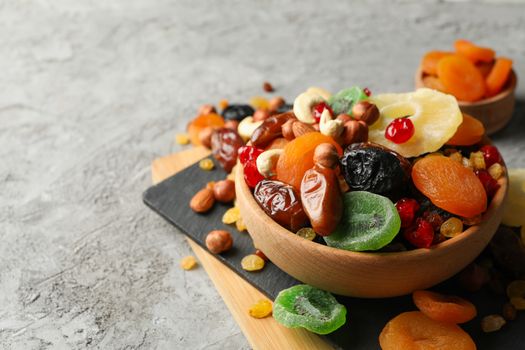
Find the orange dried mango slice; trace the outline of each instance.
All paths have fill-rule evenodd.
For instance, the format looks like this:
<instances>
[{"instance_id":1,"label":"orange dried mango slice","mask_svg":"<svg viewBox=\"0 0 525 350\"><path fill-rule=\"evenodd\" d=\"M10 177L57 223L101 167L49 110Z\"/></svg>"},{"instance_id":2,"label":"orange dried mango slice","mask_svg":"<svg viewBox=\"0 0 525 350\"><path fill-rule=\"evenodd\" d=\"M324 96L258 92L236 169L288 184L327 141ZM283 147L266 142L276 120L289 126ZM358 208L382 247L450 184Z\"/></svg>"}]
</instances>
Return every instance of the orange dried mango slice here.
<instances>
[{"instance_id":1,"label":"orange dried mango slice","mask_svg":"<svg viewBox=\"0 0 525 350\"><path fill-rule=\"evenodd\" d=\"M459 100L472 102L481 99L485 93L485 81L481 73L471 61L459 55L451 55L441 59L438 64L438 76L444 87L447 92L453 95Z\"/></svg>"},{"instance_id":2,"label":"orange dried mango slice","mask_svg":"<svg viewBox=\"0 0 525 350\"><path fill-rule=\"evenodd\" d=\"M495 55L495 51L489 48L483 47L478 46L469 41L463 39L459 39L455 41L454 46L457 53L467 58L471 61L475 63L480 61L483 62L490 62L494 60Z\"/></svg>"},{"instance_id":3,"label":"orange dried mango slice","mask_svg":"<svg viewBox=\"0 0 525 350\"><path fill-rule=\"evenodd\" d=\"M480 142L482 138L485 133L485 129L482 123L477 119L463 112L463 120L453 137L447 142L448 145L461 146L469 146Z\"/></svg>"},{"instance_id":4,"label":"orange dried mango slice","mask_svg":"<svg viewBox=\"0 0 525 350\"><path fill-rule=\"evenodd\" d=\"M487 96L494 96L500 92L507 81L511 72L512 68L513 61L507 58L503 57L497 58L493 67L486 79L487 92Z\"/></svg>"},{"instance_id":5,"label":"orange dried mango slice","mask_svg":"<svg viewBox=\"0 0 525 350\"><path fill-rule=\"evenodd\" d=\"M429 155L417 161L412 168L412 179L417 189L430 199L433 204L453 214L468 218L474 217L484 212L487 207L487 195L481 182L472 170L466 167L450 158L439 155Z\"/></svg>"}]
</instances>

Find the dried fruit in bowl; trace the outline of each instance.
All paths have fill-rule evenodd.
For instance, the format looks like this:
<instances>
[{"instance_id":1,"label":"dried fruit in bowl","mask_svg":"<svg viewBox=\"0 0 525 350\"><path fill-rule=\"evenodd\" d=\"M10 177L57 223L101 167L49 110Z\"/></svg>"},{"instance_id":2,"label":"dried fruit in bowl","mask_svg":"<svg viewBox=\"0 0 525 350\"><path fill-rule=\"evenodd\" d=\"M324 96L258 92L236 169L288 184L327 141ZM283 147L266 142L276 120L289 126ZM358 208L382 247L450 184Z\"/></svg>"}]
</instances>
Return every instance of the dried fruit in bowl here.
<instances>
[{"instance_id":1,"label":"dried fruit in bowl","mask_svg":"<svg viewBox=\"0 0 525 350\"><path fill-rule=\"evenodd\" d=\"M482 138L485 133L485 129L482 123L477 119L463 112L462 117L462 122L451 139L447 141L447 145L462 146L468 146L473 145L481 141Z\"/></svg>"},{"instance_id":2,"label":"dried fruit in bowl","mask_svg":"<svg viewBox=\"0 0 525 350\"><path fill-rule=\"evenodd\" d=\"M344 203L343 216L339 224L334 232L329 236L323 238L329 246L337 248L354 251L377 250L385 246L392 241L399 231L401 224L401 220L397 211L394 205L388 198L368 192L362 191L355 191L344 194L343 199Z\"/></svg>"},{"instance_id":3,"label":"dried fruit in bowl","mask_svg":"<svg viewBox=\"0 0 525 350\"><path fill-rule=\"evenodd\" d=\"M370 97L370 102L376 104L380 111L380 119L369 128L369 140L393 150L405 157L415 157L425 153L433 152L439 149L452 137L463 120L461 112L455 98L435 90L424 88L414 92L397 94L393 93L374 95ZM390 123L395 119L407 117L411 120L414 127L414 134L407 142L397 144L385 138L385 132Z\"/></svg>"},{"instance_id":4,"label":"dried fruit in bowl","mask_svg":"<svg viewBox=\"0 0 525 350\"><path fill-rule=\"evenodd\" d=\"M276 321L288 328L304 328L312 332L319 334L327 334L332 332L344 325L346 321L346 309L344 305L338 303L336 299L330 293L305 284L297 285L281 291L275 299L273 309L273 316Z\"/></svg>"}]
</instances>

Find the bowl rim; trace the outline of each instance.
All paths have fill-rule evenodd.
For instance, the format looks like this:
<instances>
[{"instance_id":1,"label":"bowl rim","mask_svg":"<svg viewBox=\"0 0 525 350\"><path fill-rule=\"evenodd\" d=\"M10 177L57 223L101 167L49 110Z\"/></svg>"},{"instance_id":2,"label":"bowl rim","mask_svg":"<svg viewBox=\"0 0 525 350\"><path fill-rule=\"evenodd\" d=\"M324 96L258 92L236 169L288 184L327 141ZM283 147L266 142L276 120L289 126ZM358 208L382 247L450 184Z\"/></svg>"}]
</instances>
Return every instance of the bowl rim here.
<instances>
[{"instance_id":1,"label":"bowl rim","mask_svg":"<svg viewBox=\"0 0 525 350\"><path fill-rule=\"evenodd\" d=\"M517 86L517 76L513 68L511 70L510 74L505 85L507 87L501 91L497 94L491 97L482 99L474 102L462 101L456 98L458 105L464 107L469 106L473 106L477 107L479 106L483 106L494 103L503 99L514 93ZM422 69L422 65L419 65L415 75L416 87L419 86L423 87L423 78L425 74Z\"/></svg>"},{"instance_id":2,"label":"bowl rim","mask_svg":"<svg viewBox=\"0 0 525 350\"><path fill-rule=\"evenodd\" d=\"M259 206L255 200L251 191L244 179L244 170L242 164L238 162L235 179L236 187L241 193L237 195L237 200L247 199L245 205L250 207L254 214L262 220L270 232L280 235L285 239L295 240L297 244L304 245L306 249L310 250L314 249L321 253L338 256L342 259L350 259L354 258L363 261L373 263L380 257L384 263L392 262L396 262L402 259L408 261L413 260L430 259L435 256L441 256L447 253L452 247L462 243L475 237L477 232L481 230L484 226L489 224L489 219L504 203L508 190L508 171L498 180L500 187L492 199L487 209L483 214L481 223L470 227L457 236L448 239L429 248L417 248L412 250L399 252L363 252L351 251L320 244L300 237L280 225L268 216Z\"/></svg>"}]
</instances>

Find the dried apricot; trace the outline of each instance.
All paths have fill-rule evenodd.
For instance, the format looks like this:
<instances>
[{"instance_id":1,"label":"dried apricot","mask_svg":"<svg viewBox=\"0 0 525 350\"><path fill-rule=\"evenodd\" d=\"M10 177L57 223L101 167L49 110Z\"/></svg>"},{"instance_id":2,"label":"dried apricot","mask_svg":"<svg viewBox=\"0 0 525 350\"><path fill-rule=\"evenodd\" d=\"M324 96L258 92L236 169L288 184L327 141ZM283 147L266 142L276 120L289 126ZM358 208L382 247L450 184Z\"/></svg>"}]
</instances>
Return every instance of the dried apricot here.
<instances>
[{"instance_id":1,"label":"dried apricot","mask_svg":"<svg viewBox=\"0 0 525 350\"><path fill-rule=\"evenodd\" d=\"M450 296L428 291L421 290L419 291L415 291L412 296L415 304L422 313L434 320L442 322L455 323L455 324L468 322L476 316L477 312L476 307L470 302L462 298L455 296Z\"/></svg>"},{"instance_id":2,"label":"dried apricot","mask_svg":"<svg viewBox=\"0 0 525 350\"><path fill-rule=\"evenodd\" d=\"M467 146L472 145L479 142L482 138L485 133L485 129L482 123L477 119L463 112L463 120L453 137L446 143L450 145L463 146Z\"/></svg>"},{"instance_id":3,"label":"dried apricot","mask_svg":"<svg viewBox=\"0 0 525 350\"><path fill-rule=\"evenodd\" d=\"M465 350L476 349L476 345L470 336L458 326L455 324L440 322L431 319L419 311L411 311L402 313L389 321L383 329L379 337L380 346L384 350L420 350L442 349L453 350Z\"/></svg>"},{"instance_id":4,"label":"dried apricot","mask_svg":"<svg viewBox=\"0 0 525 350\"><path fill-rule=\"evenodd\" d=\"M511 72L513 61L505 57L501 57L496 59L495 63L492 69L486 78L487 96L494 96L500 92L507 81L509 76Z\"/></svg>"},{"instance_id":5,"label":"dried apricot","mask_svg":"<svg viewBox=\"0 0 525 350\"><path fill-rule=\"evenodd\" d=\"M450 55L441 59L438 64L438 77L443 84L447 92L455 96L458 100L465 101L476 101L482 98L485 93L485 82L480 72L470 60L458 55Z\"/></svg>"},{"instance_id":6,"label":"dried apricot","mask_svg":"<svg viewBox=\"0 0 525 350\"><path fill-rule=\"evenodd\" d=\"M192 144L197 145L201 144L199 137L199 132L207 127L215 127L219 128L225 125L223 117L215 113L211 113L206 115L201 115L192 120L188 125L187 130Z\"/></svg>"},{"instance_id":7,"label":"dried apricot","mask_svg":"<svg viewBox=\"0 0 525 350\"><path fill-rule=\"evenodd\" d=\"M476 45L469 41L461 39L455 40L454 46L457 53L467 58L475 63L480 61L483 62L490 62L494 60L495 54L494 50L490 49L491 48L480 47Z\"/></svg>"},{"instance_id":8,"label":"dried apricot","mask_svg":"<svg viewBox=\"0 0 525 350\"><path fill-rule=\"evenodd\" d=\"M488 76L494 65L494 62L480 62L476 63L476 66L484 78L485 78Z\"/></svg>"},{"instance_id":9,"label":"dried apricot","mask_svg":"<svg viewBox=\"0 0 525 350\"><path fill-rule=\"evenodd\" d=\"M429 76L425 76L422 80L425 87L443 92L446 90L443 84L439 79L438 77L431 75L427 75Z\"/></svg>"},{"instance_id":10,"label":"dried apricot","mask_svg":"<svg viewBox=\"0 0 525 350\"><path fill-rule=\"evenodd\" d=\"M450 158L439 155L430 155L419 160L415 163L412 169L412 179L417 189L430 199L433 204L453 214L469 218L480 214L486 210L487 206L487 195L481 182L472 170L465 167Z\"/></svg>"},{"instance_id":11,"label":"dried apricot","mask_svg":"<svg viewBox=\"0 0 525 350\"><path fill-rule=\"evenodd\" d=\"M437 75L437 66L440 59L447 56L452 54L451 52L439 51L429 51L424 55L421 63L423 72L430 75Z\"/></svg>"},{"instance_id":12,"label":"dried apricot","mask_svg":"<svg viewBox=\"0 0 525 350\"><path fill-rule=\"evenodd\" d=\"M296 138L285 146L283 154L279 158L276 169L277 175L277 179L291 185L298 190L300 189L302 179L306 171L314 166L313 157L315 149L319 144L326 143L334 144L340 156L342 153L342 149L333 139L318 132L312 132Z\"/></svg>"}]
</instances>

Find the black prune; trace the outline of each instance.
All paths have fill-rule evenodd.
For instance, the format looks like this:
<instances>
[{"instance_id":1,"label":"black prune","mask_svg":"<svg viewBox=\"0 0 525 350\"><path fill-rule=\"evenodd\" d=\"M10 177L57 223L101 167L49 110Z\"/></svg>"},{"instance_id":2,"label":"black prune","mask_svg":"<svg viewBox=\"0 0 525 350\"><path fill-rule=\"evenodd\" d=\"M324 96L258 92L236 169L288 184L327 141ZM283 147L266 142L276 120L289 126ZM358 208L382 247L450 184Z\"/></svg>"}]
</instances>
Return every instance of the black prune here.
<instances>
[{"instance_id":1,"label":"black prune","mask_svg":"<svg viewBox=\"0 0 525 350\"><path fill-rule=\"evenodd\" d=\"M234 104L228 106L222 111L222 115L224 119L229 120L235 120L240 122L240 121L249 116L253 116L254 112L255 112L253 108L249 105L241 104Z\"/></svg>"},{"instance_id":2,"label":"black prune","mask_svg":"<svg viewBox=\"0 0 525 350\"><path fill-rule=\"evenodd\" d=\"M254 197L259 205L271 218L282 226L294 232L305 226L308 222L308 218L302 206L299 194L297 194L293 187L282 182L273 180L262 180L256 185L254 192Z\"/></svg>"},{"instance_id":3,"label":"black prune","mask_svg":"<svg viewBox=\"0 0 525 350\"><path fill-rule=\"evenodd\" d=\"M385 196L395 201L406 191L410 176L410 163L400 155L381 146L370 143L356 143L347 147L341 159L341 168L344 179L352 190L367 191Z\"/></svg>"}]
</instances>

